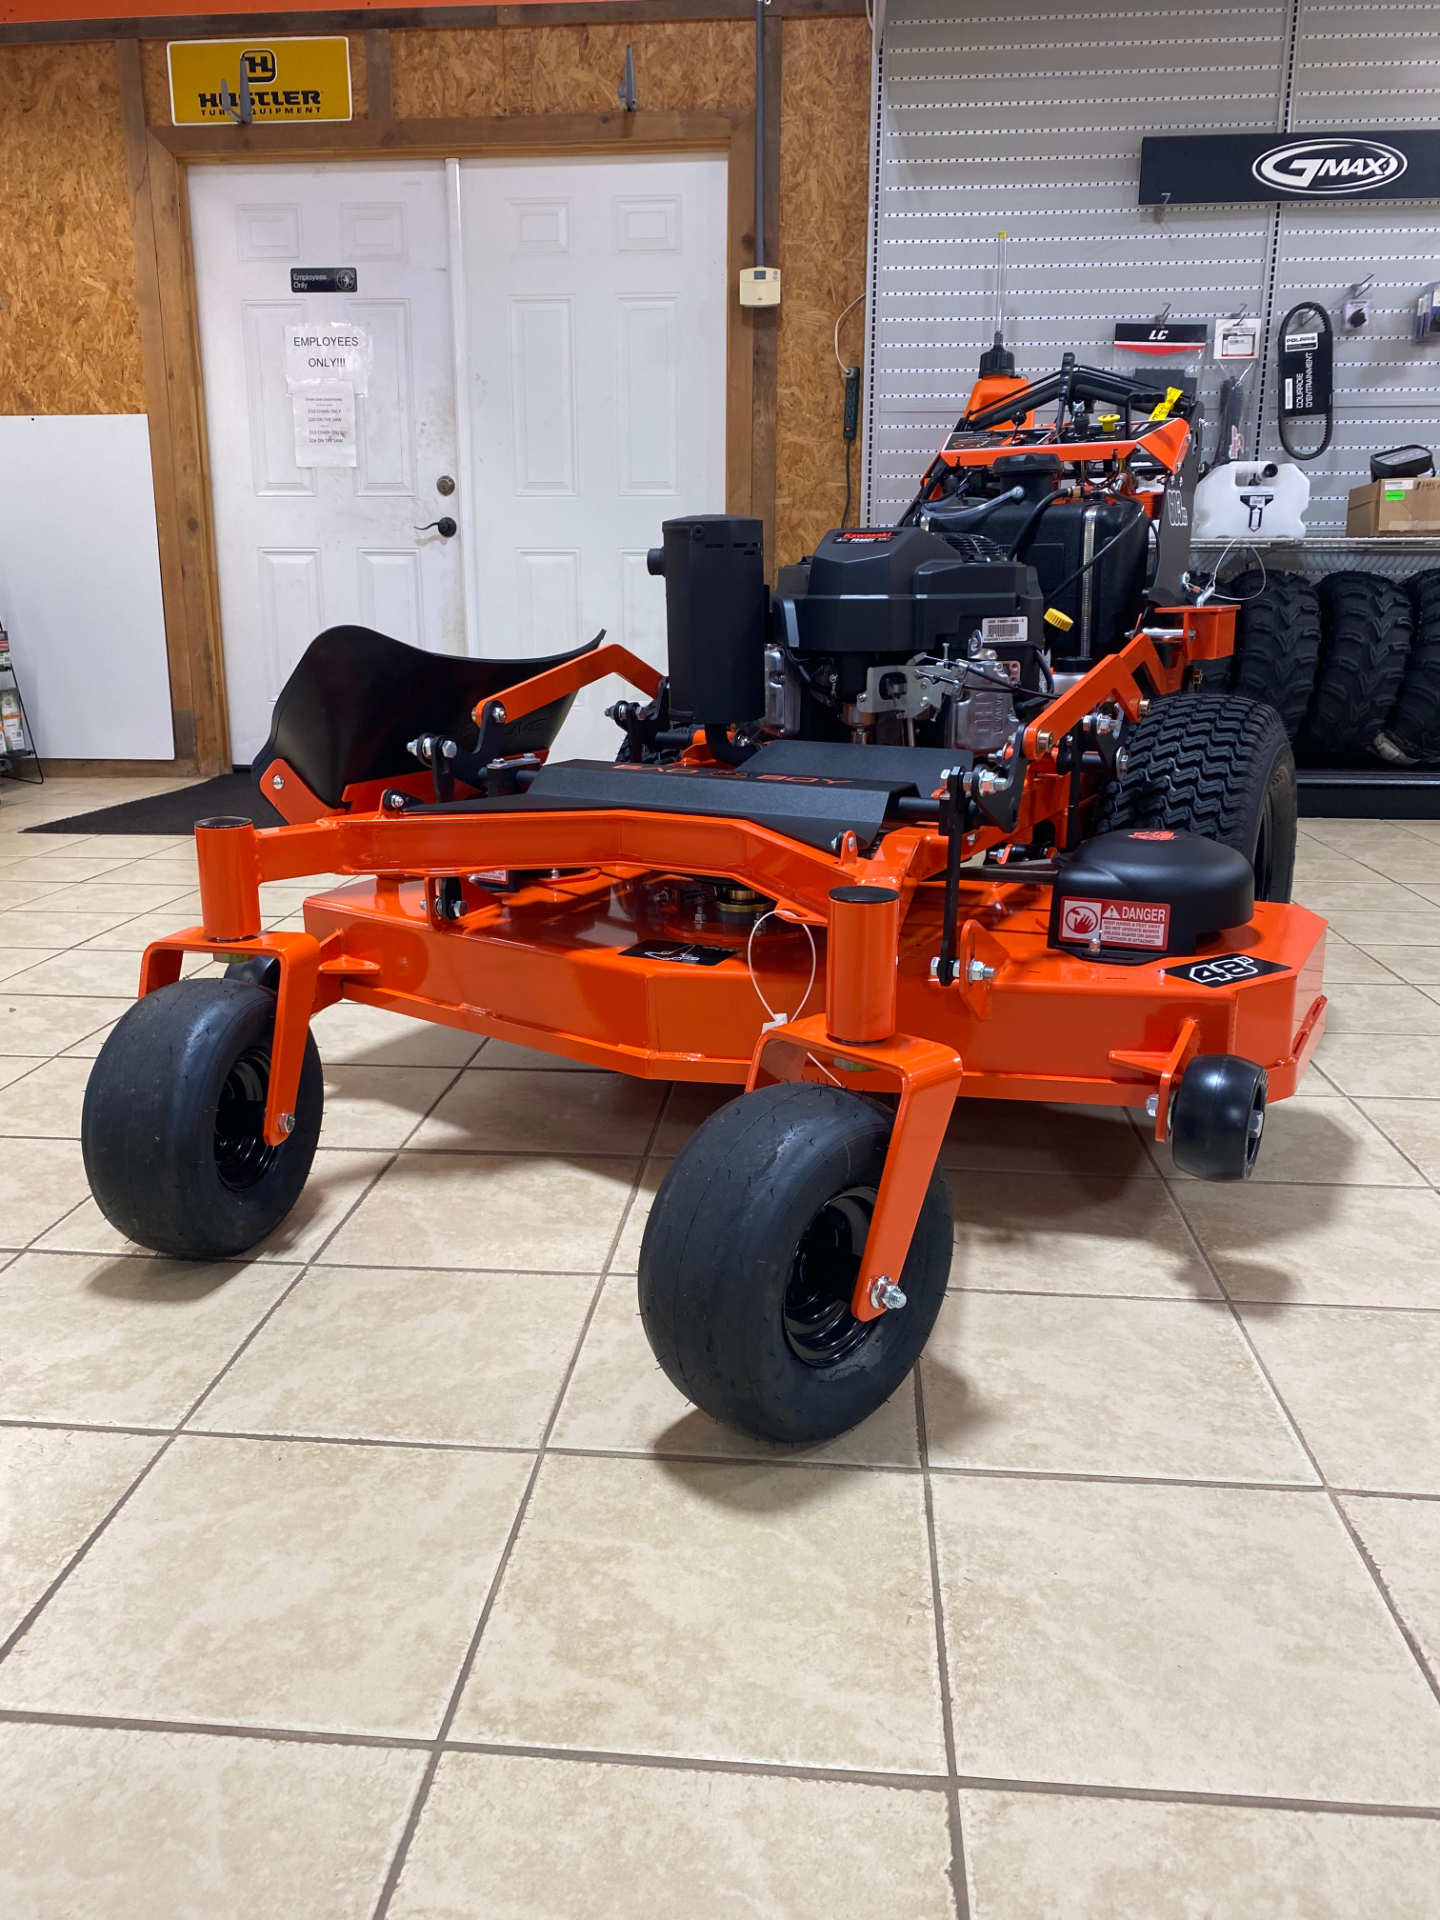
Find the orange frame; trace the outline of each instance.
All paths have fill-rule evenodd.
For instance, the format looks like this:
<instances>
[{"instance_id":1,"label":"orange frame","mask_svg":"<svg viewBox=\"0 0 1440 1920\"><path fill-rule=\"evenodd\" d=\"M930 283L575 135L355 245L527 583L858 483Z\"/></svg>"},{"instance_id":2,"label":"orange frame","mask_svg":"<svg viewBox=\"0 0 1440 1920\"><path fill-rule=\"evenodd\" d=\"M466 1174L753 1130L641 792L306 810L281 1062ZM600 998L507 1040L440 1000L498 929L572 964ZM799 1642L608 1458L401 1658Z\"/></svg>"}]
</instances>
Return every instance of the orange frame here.
<instances>
[{"instance_id":1,"label":"orange frame","mask_svg":"<svg viewBox=\"0 0 1440 1920\"><path fill-rule=\"evenodd\" d=\"M1267 1068L1272 1099L1293 1094L1324 1028L1323 921L1299 906L1264 903L1217 948L1277 961L1283 971L1217 987L1199 986L1157 966L1114 968L1048 947L1049 886L997 868L967 870L962 888L958 981L942 989L929 970L939 939L947 838L925 822L896 827L867 856L848 833L831 853L746 821L643 811L378 812L378 781L347 796L367 809L328 814L295 776L276 797L296 823L263 831L246 822L197 826L202 922L150 945L142 961L141 995L178 979L184 952L277 958L281 970L264 1137L274 1145L290 1132L310 1017L343 997L645 1077L755 1085L798 1077L897 1095L896 1119L852 1307L859 1319L875 1317L874 1283L899 1276L955 1098L996 1097L1140 1106L1156 1095L1156 1137L1165 1138L1172 1094L1190 1058L1201 1052L1237 1052ZM1161 642L1142 631L1058 699L1021 736L1028 772L1014 835L990 825L965 835L967 855L1065 817L1075 774L1057 771L1057 741L1095 707L1114 702L1133 720L1158 696L1181 693L1197 659L1223 657L1233 646L1234 608L1161 609ZM794 1014L765 1023L749 964L685 968L623 952L652 929L624 903L647 877L669 874L731 878L776 901L781 916L760 944L763 967ZM873 980L845 979L848 1003L893 1008L894 1031L859 1042L836 1037L834 973L824 1009L806 1013L805 966L819 962L795 943L836 938L834 890L862 885L898 895L885 938L846 947L845 967L873 970ZM618 647L606 647L504 692L505 713L516 718L615 670L653 696L659 675ZM260 885L323 871L369 879L306 901L306 933L263 931ZM504 868L550 876L500 899L468 878ZM436 881L459 877L464 913L451 921L434 912Z\"/></svg>"}]
</instances>

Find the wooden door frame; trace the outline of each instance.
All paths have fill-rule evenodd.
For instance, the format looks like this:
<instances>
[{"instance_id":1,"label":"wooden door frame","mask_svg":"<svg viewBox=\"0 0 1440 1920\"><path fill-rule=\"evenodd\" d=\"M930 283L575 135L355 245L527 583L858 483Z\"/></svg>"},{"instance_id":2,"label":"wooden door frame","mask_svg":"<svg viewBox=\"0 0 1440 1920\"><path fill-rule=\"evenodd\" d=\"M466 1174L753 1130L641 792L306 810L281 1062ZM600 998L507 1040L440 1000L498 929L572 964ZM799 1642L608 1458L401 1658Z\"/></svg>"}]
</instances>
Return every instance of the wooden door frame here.
<instances>
[{"instance_id":1,"label":"wooden door frame","mask_svg":"<svg viewBox=\"0 0 1440 1920\"><path fill-rule=\"evenodd\" d=\"M772 310L743 309L735 296L739 272L754 259L754 115L737 111L369 120L330 123L194 129L146 125L138 44L117 40L144 377L155 493L162 591L175 739L175 770L206 776L230 770L231 758L187 181L190 164L392 159L722 153L728 159L727 234L726 510L760 517L773 548L775 489L775 318Z\"/></svg>"}]
</instances>

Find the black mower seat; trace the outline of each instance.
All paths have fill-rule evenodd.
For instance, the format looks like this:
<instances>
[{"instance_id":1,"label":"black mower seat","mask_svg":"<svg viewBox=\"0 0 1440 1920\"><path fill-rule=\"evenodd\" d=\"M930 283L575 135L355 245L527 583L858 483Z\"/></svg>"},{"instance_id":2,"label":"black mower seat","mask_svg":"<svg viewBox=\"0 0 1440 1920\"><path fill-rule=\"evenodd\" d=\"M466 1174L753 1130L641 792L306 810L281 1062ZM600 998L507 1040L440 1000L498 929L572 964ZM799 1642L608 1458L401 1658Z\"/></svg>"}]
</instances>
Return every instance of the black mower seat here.
<instances>
[{"instance_id":1,"label":"black mower seat","mask_svg":"<svg viewBox=\"0 0 1440 1920\"><path fill-rule=\"evenodd\" d=\"M273 761L283 758L327 806L339 807L346 786L418 772L420 764L407 752L407 743L427 731L453 738L465 749L475 746L477 731L471 716L474 705L542 672L592 652L599 638L570 652L544 658L492 660L428 652L360 626L348 625L327 628L309 645L274 704L270 736L251 768L257 788ZM573 703L572 695L517 720L506 729L502 752L508 755L549 749Z\"/></svg>"},{"instance_id":2,"label":"black mower seat","mask_svg":"<svg viewBox=\"0 0 1440 1920\"><path fill-rule=\"evenodd\" d=\"M433 811L460 812L599 811L621 809L745 820L828 851L842 833L853 832L862 847L874 843L895 797L932 797L948 767L969 763L970 755L954 749L855 746L845 743L779 741L766 745L736 769L642 766L583 760L549 763L538 772L524 794L452 802Z\"/></svg>"}]
</instances>

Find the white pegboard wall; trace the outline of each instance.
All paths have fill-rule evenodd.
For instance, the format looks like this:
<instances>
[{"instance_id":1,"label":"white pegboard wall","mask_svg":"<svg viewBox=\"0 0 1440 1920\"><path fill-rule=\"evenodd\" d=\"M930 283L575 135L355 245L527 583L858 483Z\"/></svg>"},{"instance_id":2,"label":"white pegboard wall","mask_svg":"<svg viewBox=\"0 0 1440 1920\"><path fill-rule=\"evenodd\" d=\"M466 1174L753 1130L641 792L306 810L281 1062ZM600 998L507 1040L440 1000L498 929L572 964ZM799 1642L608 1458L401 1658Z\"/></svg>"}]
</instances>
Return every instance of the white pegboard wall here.
<instances>
[{"instance_id":1,"label":"white pegboard wall","mask_svg":"<svg viewBox=\"0 0 1440 1920\"><path fill-rule=\"evenodd\" d=\"M1320 5L1284 0L1251 8L1134 6L982 0L982 13L951 10L932 0L890 0L882 45L865 474L867 519L892 522L960 410L993 329L995 233L1010 234L1006 334L1022 375L1043 374L1069 349L1084 363L1162 371L1156 363L1113 354L1113 321L1171 310L1173 318L1208 318L1243 308L1271 320L1309 294L1338 309L1349 281L1374 271L1374 317L1363 333L1338 338L1335 444L1310 470L1316 531L1342 531L1348 488L1367 479L1370 452L1405 441L1440 442L1440 350L1411 344L1408 311L1418 286L1440 275L1440 236L1424 203L1317 206L1220 205L1157 211L1136 205L1141 136L1150 132L1279 130L1337 124L1440 124L1440 8L1408 4ZM1176 362L1198 374L1211 423L1222 372L1207 355ZM1272 380L1262 445L1274 451ZM1248 420L1253 426L1259 377L1252 373Z\"/></svg>"}]
</instances>

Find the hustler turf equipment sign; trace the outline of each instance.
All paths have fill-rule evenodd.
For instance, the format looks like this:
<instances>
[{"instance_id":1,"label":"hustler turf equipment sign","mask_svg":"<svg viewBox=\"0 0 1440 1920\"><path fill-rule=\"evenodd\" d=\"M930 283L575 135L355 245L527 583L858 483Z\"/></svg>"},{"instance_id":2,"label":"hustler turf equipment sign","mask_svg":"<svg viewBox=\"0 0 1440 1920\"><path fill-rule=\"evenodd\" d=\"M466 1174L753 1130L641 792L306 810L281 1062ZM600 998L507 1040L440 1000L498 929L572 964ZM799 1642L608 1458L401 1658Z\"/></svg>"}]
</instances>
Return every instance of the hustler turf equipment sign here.
<instances>
[{"instance_id":1,"label":"hustler turf equipment sign","mask_svg":"<svg viewBox=\"0 0 1440 1920\"><path fill-rule=\"evenodd\" d=\"M263 41L223 40L170 42L168 49L173 124L178 125L216 125L295 121L348 121L352 116L348 41L341 35L315 38L279 38Z\"/></svg>"},{"instance_id":2,"label":"hustler turf equipment sign","mask_svg":"<svg viewBox=\"0 0 1440 1920\"><path fill-rule=\"evenodd\" d=\"M1384 138L1351 132L1278 137L1274 135L1151 136L1142 141L1139 204L1148 205L1254 202L1440 198L1440 131L1387 132Z\"/></svg>"}]
</instances>

